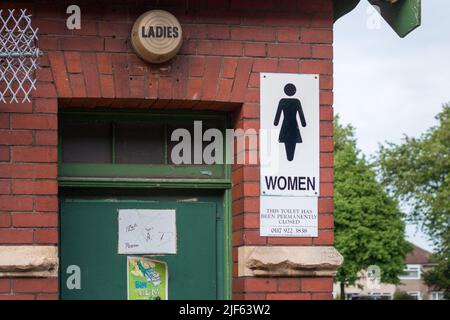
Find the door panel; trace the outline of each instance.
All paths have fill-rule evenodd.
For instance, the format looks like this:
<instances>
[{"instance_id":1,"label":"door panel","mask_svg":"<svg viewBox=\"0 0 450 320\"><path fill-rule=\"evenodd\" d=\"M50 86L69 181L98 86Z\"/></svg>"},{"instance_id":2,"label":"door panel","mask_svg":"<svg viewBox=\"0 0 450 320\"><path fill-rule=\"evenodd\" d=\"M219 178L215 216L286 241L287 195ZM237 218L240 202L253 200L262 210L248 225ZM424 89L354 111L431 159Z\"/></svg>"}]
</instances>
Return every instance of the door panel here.
<instances>
[{"instance_id":1,"label":"door panel","mask_svg":"<svg viewBox=\"0 0 450 320\"><path fill-rule=\"evenodd\" d=\"M222 288L221 279L222 272L218 272L218 259L218 235L224 234L217 230L218 221L222 220L215 202L195 202L189 203L173 201L145 201L113 199L107 200L66 199L61 202L60 231L61 299L127 299L127 292L126 255L117 255L118 237L118 209L176 209L177 239L177 255L153 256L157 260L167 261L169 276L169 299L218 299L221 295L218 289ZM68 290L66 283L69 274L65 272L70 265L80 266L81 272L81 290Z\"/></svg>"}]
</instances>

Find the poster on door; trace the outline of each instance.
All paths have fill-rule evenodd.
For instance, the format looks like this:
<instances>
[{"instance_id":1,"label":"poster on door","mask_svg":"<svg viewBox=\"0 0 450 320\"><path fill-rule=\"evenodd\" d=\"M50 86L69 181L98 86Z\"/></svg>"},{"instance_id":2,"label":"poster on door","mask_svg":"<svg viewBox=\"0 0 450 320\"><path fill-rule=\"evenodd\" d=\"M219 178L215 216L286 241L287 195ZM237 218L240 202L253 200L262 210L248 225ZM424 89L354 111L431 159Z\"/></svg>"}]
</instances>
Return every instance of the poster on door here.
<instances>
[{"instance_id":1,"label":"poster on door","mask_svg":"<svg viewBox=\"0 0 450 320\"><path fill-rule=\"evenodd\" d=\"M127 293L128 300L168 300L168 275L167 264L164 262L146 258L144 257L127 257L127 281L128 295Z\"/></svg>"},{"instance_id":2,"label":"poster on door","mask_svg":"<svg viewBox=\"0 0 450 320\"><path fill-rule=\"evenodd\" d=\"M320 182L319 178L320 168L320 148L319 115L320 111L319 94L319 76L307 74L261 73L260 78L260 116L261 130L260 135L261 195L282 196L318 196L320 192Z\"/></svg>"}]
</instances>

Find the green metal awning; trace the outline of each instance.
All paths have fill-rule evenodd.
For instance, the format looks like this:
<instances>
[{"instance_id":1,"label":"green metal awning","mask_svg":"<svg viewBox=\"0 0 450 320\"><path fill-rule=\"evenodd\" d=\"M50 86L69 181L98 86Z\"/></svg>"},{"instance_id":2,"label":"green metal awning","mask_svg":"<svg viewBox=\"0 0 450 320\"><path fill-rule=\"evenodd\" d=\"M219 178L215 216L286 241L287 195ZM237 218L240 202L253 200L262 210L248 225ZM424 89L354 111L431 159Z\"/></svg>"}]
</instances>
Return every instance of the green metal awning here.
<instances>
[{"instance_id":1,"label":"green metal awning","mask_svg":"<svg viewBox=\"0 0 450 320\"><path fill-rule=\"evenodd\" d=\"M421 0L368 0L370 3L378 8L381 15L399 36L403 38L415 29L421 25ZM339 18L353 10L361 0L334 0L334 21L338 20Z\"/></svg>"}]
</instances>

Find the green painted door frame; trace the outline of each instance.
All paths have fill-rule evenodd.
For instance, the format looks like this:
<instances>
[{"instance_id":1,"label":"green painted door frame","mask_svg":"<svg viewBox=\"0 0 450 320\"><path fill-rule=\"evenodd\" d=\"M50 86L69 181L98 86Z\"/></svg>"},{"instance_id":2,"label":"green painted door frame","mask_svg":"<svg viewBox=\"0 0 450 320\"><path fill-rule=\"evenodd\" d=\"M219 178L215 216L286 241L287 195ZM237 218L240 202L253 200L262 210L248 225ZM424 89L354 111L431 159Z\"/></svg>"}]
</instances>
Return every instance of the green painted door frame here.
<instances>
[{"instance_id":1,"label":"green painted door frame","mask_svg":"<svg viewBox=\"0 0 450 320\"><path fill-rule=\"evenodd\" d=\"M167 177L148 177L154 172L161 172L162 167L155 168L151 165L134 165L88 164L77 165L63 163L61 155L62 142L60 134L59 145L59 173L58 177L61 194L61 201L65 201L74 195L78 196L82 194L89 196L102 194L115 190L122 194L137 193L157 193L169 189L174 192L191 192L196 191L200 198L203 194L220 193L220 206L223 213L223 241L224 245L223 256L223 299L231 299L232 262L231 249L231 220L232 216L231 207L231 170L230 165L211 166L187 166L168 171ZM222 129L228 128L229 124L227 114L223 113L170 112L172 113L119 110L112 112L105 110L88 111L84 110L71 109L60 114L59 129L64 126L65 121L80 120L106 120L117 119L131 121L161 121L161 119L179 121L192 121L196 119L200 119L206 122L210 121L221 124ZM197 173L209 170L217 173L211 178L206 178ZM95 172L104 172L103 176L97 177ZM139 177L142 172L147 176L144 178ZM116 174L122 174L118 179ZM132 172L131 176L126 173Z\"/></svg>"}]
</instances>

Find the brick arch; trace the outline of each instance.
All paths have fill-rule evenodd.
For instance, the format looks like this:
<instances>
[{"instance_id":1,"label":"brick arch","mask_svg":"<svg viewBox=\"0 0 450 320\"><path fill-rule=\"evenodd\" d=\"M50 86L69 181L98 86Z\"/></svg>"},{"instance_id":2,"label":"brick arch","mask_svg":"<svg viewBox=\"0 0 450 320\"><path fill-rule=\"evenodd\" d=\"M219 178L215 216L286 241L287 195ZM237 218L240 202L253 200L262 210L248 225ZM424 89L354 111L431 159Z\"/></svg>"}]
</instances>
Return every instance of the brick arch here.
<instances>
[{"instance_id":1,"label":"brick arch","mask_svg":"<svg viewBox=\"0 0 450 320\"><path fill-rule=\"evenodd\" d=\"M248 58L238 58L215 56L187 56L179 55L169 62L161 65L151 65L141 60L133 53L112 53L72 52L48 51L49 69L47 73L51 74L57 97L67 99L71 98L126 99L172 100L191 100L194 106L195 102L210 101L238 103L258 101L259 91L257 86L252 87L249 82L252 72L253 60Z\"/></svg>"}]
</instances>

